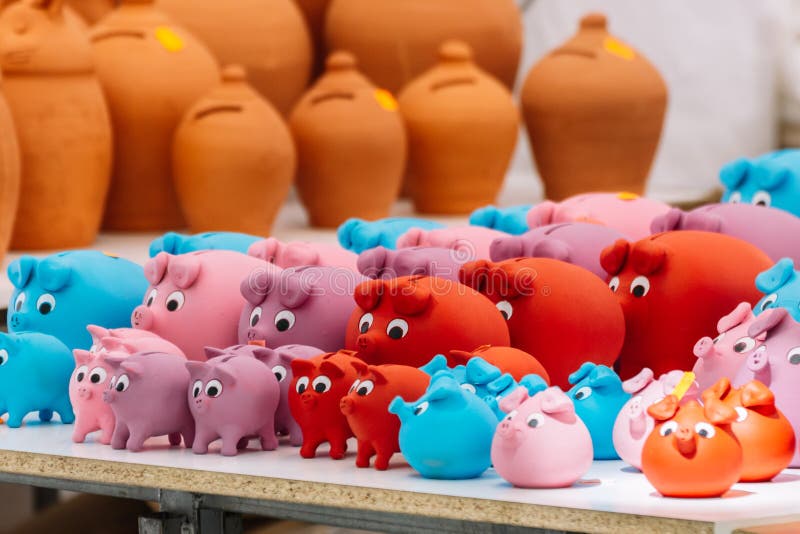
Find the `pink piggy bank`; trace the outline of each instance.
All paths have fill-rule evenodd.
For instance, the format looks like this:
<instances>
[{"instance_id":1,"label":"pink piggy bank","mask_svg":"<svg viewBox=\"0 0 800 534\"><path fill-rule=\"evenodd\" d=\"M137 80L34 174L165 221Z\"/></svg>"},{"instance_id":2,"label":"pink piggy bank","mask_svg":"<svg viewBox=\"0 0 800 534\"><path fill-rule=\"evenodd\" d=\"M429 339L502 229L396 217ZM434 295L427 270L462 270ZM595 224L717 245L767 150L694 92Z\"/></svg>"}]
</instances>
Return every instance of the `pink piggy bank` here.
<instances>
[{"instance_id":1,"label":"pink piggy bank","mask_svg":"<svg viewBox=\"0 0 800 534\"><path fill-rule=\"evenodd\" d=\"M457 281L460 268L465 262L457 250L439 247L411 247L398 250L392 250L379 246L362 252L358 257L357 266L360 273L370 279L390 279L404 276L419 275L432 276Z\"/></svg>"},{"instance_id":2,"label":"pink piggy bank","mask_svg":"<svg viewBox=\"0 0 800 534\"><path fill-rule=\"evenodd\" d=\"M237 328L243 302L239 289L242 280L250 276L251 272L278 269L273 266L266 266L262 260L231 251L217 250L206 250L175 256L162 252L147 262L144 268L145 276L151 285L144 298L144 302L132 312L132 324L135 328L150 331L177 345L190 360L203 360L205 346L227 347L237 343Z\"/></svg>"},{"instance_id":3,"label":"pink piggy bank","mask_svg":"<svg viewBox=\"0 0 800 534\"><path fill-rule=\"evenodd\" d=\"M693 369L701 391L712 387L721 378L733 379L750 354L759 347L766 336L764 334L752 338L747 331L756 319L750 304L746 302L742 302L730 313L719 320L717 324L718 335L713 340L707 336L700 339L694 346L694 355L698 358Z\"/></svg>"},{"instance_id":4,"label":"pink piggy bank","mask_svg":"<svg viewBox=\"0 0 800 534\"><path fill-rule=\"evenodd\" d=\"M92 337L92 346L88 352L95 353L104 352L118 354L122 353L129 354L140 352L162 352L179 355L185 357L184 353L174 344L149 331L132 328L124 328L108 329L95 325L88 325L87 329Z\"/></svg>"},{"instance_id":5,"label":"pink piggy bank","mask_svg":"<svg viewBox=\"0 0 800 534\"><path fill-rule=\"evenodd\" d=\"M655 381L653 371L645 367L639 374L623 382L623 390L633 396L623 406L618 415L613 428L612 437L614 447L621 459L641 471L642 459L642 450L646 439L655 426L655 421L647 412L648 407L658 402L668 395L673 393L677 387L686 377L683 371L676 370L663 374ZM683 395L681 401L685 402L698 399L701 391L696 382L692 381Z\"/></svg>"},{"instance_id":6,"label":"pink piggy bank","mask_svg":"<svg viewBox=\"0 0 800 534\"><path fill-rule=\"evenodd\" d=\"M530 488L553 488L570 486L588 471L592 464L593 448L590 434L586 426L576 414L572 400L558 387L551 387L530 397L525 387L519 387L500 401L500 408L508 414L498 425L492 444L491 459L497 473L514 486Z\"/></svg>"},{"instance_id":7,"label":"pink piggy bank","mask_svg":"<svg viewBox=\"0 0 800 534\"><path fill-rule=\"evenodd\" d=\"M186 447L192 446L195 431L193 418L186 400L186 392L190 383L190 375L185 366L185 358L171 353L139 353L129 356L106 356L106 360L113 368L113 375L103 395L104 401L110 405L116 420L111 442L113 449L127 449L134 452L141 451L145 440L155 436L168 435L170 445L179 445L182 437Z\"/></svg>"},{"instance_id":8,"label":"pink piggy bank","mask_svg":"<svg viewBox=\"0 0 800 534\"><path fill-rule=\"evenodd\" d=\"M115 419L112 409L103 399L103 393L108 387L108 381L113 373L113 366L106 361L107 352L96 353L74 348L73 353L77 367L70 378L69 389L69 397L76 415L72 440L76 443L84 442L88 434L100 430L99 442L108 445L111 441L111 437L114 429Z\"/></svg>"},{"instance_id":9,"label":"pink piggy bank","mask_svg":"<svg viewBox=\"0 0 800 534\"><path fill-rule=\"evenodd\" d=\"M240 446L245 448L250 437L259 437L262 450L273 450L277 448L274 417L280 401L280 386L272 369L251 355L232 350L217 356L211 357L205 362L186 361L186 366L191 376L191 385L188 390L188 404L195 422L195 436L192 449L195 454L204 454L208 452L209 444L218 439L222 440L221 453L226 456L236 455Z\"/></svg>"},{"instance_id":10,"label":"pink piggy bank","mask_svg":"<svg viewBox=\"0 0 800 534\"><path fill-rule=\"evenodd\" d=\"M357 255L335 244L305 242L299 241L283 242L275 238L271 237L253 243L248 250L248 255L255 257L282 268L288 268L308 265L342 267L355 270Z\"/></svg>"},{"instance_id":11,"label":"pink piggy bank","mask_svg":"<svg viewBox=\"0 0 800 534\"><path fill-rule=\"evenodd\" d=\"M456 226L439 229L427 230L417 228L412 228L398 238L396 245L397 249L413 247L438 247L451 249L458 252L457 258L462 263L479 259L489 259L491 245L493 240L510 235L504 232L479 226Z\"/></svg>"}]
</instances>

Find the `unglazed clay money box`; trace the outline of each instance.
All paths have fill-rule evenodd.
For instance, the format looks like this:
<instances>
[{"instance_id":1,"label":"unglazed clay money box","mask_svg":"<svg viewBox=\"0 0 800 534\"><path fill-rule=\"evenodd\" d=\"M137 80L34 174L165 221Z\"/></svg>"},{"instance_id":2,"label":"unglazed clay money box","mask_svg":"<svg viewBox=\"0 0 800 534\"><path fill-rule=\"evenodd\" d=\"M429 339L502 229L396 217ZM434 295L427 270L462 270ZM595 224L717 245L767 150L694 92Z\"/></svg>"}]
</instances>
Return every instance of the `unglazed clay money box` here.
<instances>
[{"instance_id":1,"label":"unglazed clay money box","mask_svg":"<svg viewBox=\"0 0 800 534\"><path fill-rule=\"evenodd\" d=\"M504 373L509 373L517 382L527 375L535 374L541 377L549 385L549 376L546 370L536 358L526 352L512 347L484 345L470 351L452 350L448 354L448 362L454 365L466 365L472 358L479 357L488 363L496 367Z\"/></svg>"},{"instance_id":2,"label":"unglazed clay money box","mask_svg":"<svg viewBox=\"0 0 800 534\"><path fill-rule=\"evenodd\" d=\"M765 154L753 159L740 158L724 166L720 172L720 179L725 189L722 199L723 202L752 204L760 206L771 206L800 216L800 174L798 170L800 163L800 149L785 149Z\"/></svg>"},{"instance_id":3,"label":"unglazed clay money box","mask_svg":"<svg viewBox=\"0 0 800 534\"><path fill-rule=\"evenodd\" d=\"M626 340L616 367L623 380L632 377L645 367L651 368L656 375L675 369L690 369L694 364L692 349L698 339L714 328L718 320L740 302L753 302L760 296L751 282L758 273L771 263L768 257L753 245L722 234L694 231L678 231L661 233L633 243L622 240L602 252L601 263L610 277L609 285L622 306L626 324Z\"/></svg>"},{"instance_id":4,"label":"unglazed clay money box","mask_svg":"<svg viewBox=\"0 0 800 534\"><path fill-rule=\"evenodd\" d=\"M204 250L229 250L246 254L251 245L262 238L251 235L232 232L208 232L191 235L168 232L150 242L149 257L155 257L160 251L175 255Z\"/></svg>"},{"instance_id":5,"label":"unglazed clay money box","mask_svg":"<svg viewBox=\"0 0 800 534\"><path fill-rule=\"evenodd\" d=\"M490 301L476 291L450 280L423 276L410 276L387 280L373 280L362 283L356 289L354 297L357 305L347 325L345 347L358 351L358 357L370 364L400 364L418 367L430 361L433 356L453 349L468 350L486 344L509 346L508 328L502 316Z\"/></svg>"},{"instance_id":6,"label":"unglazed clay money box","mask_svg":"<svg viewBox=\"0 0 800 534\"><path fill-rule=\"evenodd\" d=\"M412 228L419 228L425 230L444 228L443 224L430 220L406 217L392 217L371 221L354 218L348 219L337 228L337 238L341 246L356 253L360 253L364 251L378 246L382 246L389 249L395 249L398 238Z\"/></svg>"},{"instance_id":7,"label":"unglazed clay money box","mask_svg":"<svg viewBox=\"0 0 800 534\"><path fill-rule=\"evenodd\" d=\"M596 190L625 190L641 194L660 139L667 101L667 87L657 69L639 52L609 33L605 15L594 13L583 16L577 33L538 62L527 75L521 94L522 105L534 159L545 186L546 197L559 201L573 194Z\"/></svg>"},{"instance_id":8,"label":"unglazed clay money box","mask_svg":"<svg viewBox=\"0 0 800 534\"><path fill-rule=\"evenodd\" d=\"M356 254L334 244L313 242L295 241L284 242L272 237L252 243L247 252L251 255L282 268L306 266L321 266L342 267L356 271Z\"/></svg>"},{"instance_id":9,"label":"unglazed clay money box","mask_svg":"<svg viewBox=\"0 0 800 534\"><path fill-rule=\"evenodd\" d=\"M422 396L427 388L430 378L426 373L416 368L400 365L368 366L358 361L352 361L359 376L351 387L347 395L340 400L340 408L358 442L358 452L356 458L356 467L369 467L372 456L375 456L375 469L386 470L394 453L400 451L398 440L400 422L398 418L388 412L388 406L394 398L399 397L409 403Z\"/></svg>"},{"instance_id":10,"label":"unglazed clay money box","mask_svg":"<svg viewBox=\"0 0 800 534\"><path fill-rule=\"evenodd\" d=\"M0 261L8 249L10 242L19 199L21 174L20 161L20 150L12 114L5 97L2 93L2 79L0 75Z\"/></svg>"},{"instance_id":11,"label":"unglazed clay money box","mask_svg":"<svg viewBox=\"0 0 800 534\"><path fill-rule=\"evenodd\" d=\"M439 247L452 249L457 253L456 257L463 262L489 258L491 245L496 239L509 236L503 232L479 226L454 226L440 229L426 230L418 228L412 228L398 238L396 245L398 249L413 247Z\"/></svg>"},{"instance_id":12,"label":"unglazed clay money box","mask_svg":"<svg viewBox=\"0 0 800 534\"><path fill-rule=\"evenodd\" d=\"M569 387L568 376L591 354L597 364L612 365L616 359L625 337L625 325L621 308L602 280L588 270L563 262L547 258L526 258L494 263L483 260L466 264L461 271L461 281L486 295L496 306L506 320L510 333L512 346L533 355L546 369L553 385Z\"/></svg>"},{"instance_id":13,"label":"unglazed clay money box","mask_svg":"<svg viewBox=\"0 0 800 534\"><path fill-rule=\"evenodd\" d=\"M28 413L38 412L39 421L48 422L56 412L62 423L69 424L75 420L70 401L68 388L71 374L74 367L74 361L67 346L51 335L33 332L22 332L17 334L0 333L0 415L9 414L6 423L10 428L17 428L21 426L23 419Z\"/></svg>"},{"instance_id":14,"label":"unglazed clay money box","mask_svg":"<svg viewBox=\"0 0 800 534\"><path fill-rule=\"evenodd\" d=\"M403 248L396 251L379 246L362 252L358 257L357 264L359 272L368 278L385 280L405 276L417 275L434 276L440 278L457 281L460 268L467 260L456 250L447 248L426 246Z\"/></svg>"},{"instance_id":15,"label":"unglazed clay money box","mask_svg":"<svg viewBox=\"0 0 800 534\"><path fill-rule=\"evenodd\" d=\"M764 295L753 308L753 312L757 315L767 309L779 307L787 310L795 320L800 320L800 277L794 266L794 262L789 258L783 258L774 265L757 276L755 280L755 285Z\"/></svg>"},{"instance_id":16,"label":"unglazed clay money box","mask_svg":"<svg viewBox=\"0 0 800 534\"><path fill-rule=\"evenodd\" d=\"M469 217L469 223L472 225L481 226L498 230L513 235L519 235L528 231L527 214L533 206L526 204L500 208L492 205L485 206L477 209L472 212Z\"/></svg>"},{"instance_id":17,"label":"unglazed clay money box","mask_svg":"<svg viewBox=\"0 0 800 534\"><path fill-rule=\"evenodd\" d=\"M570 223L556 223L535 228L521 235L502 237L494 240L490 247L490 255L492 262L521 257L542 257L555 259L574 264L589 270L605 280L607 276L599 261L601 251L616 241L626 237L614 228L596 224L577 222Z\"/></svg>"},{"instance_id":18,"label":"unglazed clay money box","mask_svg":"<svg viewBox=\"0 0 800 534\"><path fill-rule=\"evenodd\" d=\"M54 335L71 349L78 348L88 349L92 344L91 336L86 331L87 325L94 324L109 328L128 326L130 316L148 285L141 267L133 262L108 254L95 251L68 251L37 259L31 256L23 256L10 264L7 270L8 277L14 287L9 306L8 326L11 332L35 331Z\"/></svg>"},{"instance_id":19,"label":"unglazed clay money box","mask_svg":"<svg viewBox=\"0 0 800 534\"><path fill-rule=\"evenodd\" d=\"M530 396L524 387L519 387L511 394L500 401L500 407L509 414L499 423L493 439L491 453L492 464L499 475L515 486L529 488L548 488L572 486L592 465L592 439L586 426L576 414L572 400L556 386Z\"/></svg>"}]
</instances>

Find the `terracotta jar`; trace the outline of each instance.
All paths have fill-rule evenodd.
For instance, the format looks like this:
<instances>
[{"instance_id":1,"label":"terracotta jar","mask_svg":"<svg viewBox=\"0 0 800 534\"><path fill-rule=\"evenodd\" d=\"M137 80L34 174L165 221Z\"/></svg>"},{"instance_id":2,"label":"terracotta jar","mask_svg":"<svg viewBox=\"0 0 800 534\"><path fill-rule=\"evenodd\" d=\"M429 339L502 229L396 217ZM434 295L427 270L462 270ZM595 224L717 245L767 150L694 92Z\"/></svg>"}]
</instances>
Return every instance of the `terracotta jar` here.
<instances>
[{"instance_id":1,"label":"terracotta jar","mask_svg":"<svg viewBox=\"0 0 800 534\"><path fill-rule=\"evenodd\" d=\"M311 38L314 50L314 57L312 73L312 78L316 78L317 75L322 72L324 65L325 48L324 37L324 31L325 19L330 0L295 0L295 2L301 10L305 19Z\"/></svg>"},{"instance_id":2,"label":"terracotta jar","mask_svg":"<svg viewBox=\"0 0 800 534\"><path fill-rule=\"evenodd\" d=\"M358 57L361 69L373 82L393 92L398 92L408 82L436 63L438 47L447 39L460 39L472 46L477 64L510 87L514 85L521 52L523 29L519 10L513 0L332 0L326 16L326 42L329 50L342 49L351 51Z\"/></svg>"},{"instance_id":3,"label":"terracotta jar","mask_svg":"<svg viewBox=\"0 0 800 534\"><path fill-rule=\"evenodd\" d=\"M10 108L0 88L0 263L9 247L18 204L20 185L20 150Z\"/></svg>"},{"instance_id":4,"label":"terracotta jar","mask_svg":"<svg viewBox=\"0 0 800 534\"><path fill-rule=\"evenodd\" d=\"M409 143L408 184L417 212L435 214L466 214L482 206L493 203L501 187L516 144L519 125L519 115L508 88L474 64L469 46L460 41L449 41L441 46L439 63L408 84L397 99L406 125Z\"/></svg>"},{"instance_id":5,"label":"terracotta jar","mask_svg":"<svg viewBox=\"0 0 800 534\"><path fill-rule=\"evenodd\" d=\"M296 157L291 135L280 114L247 83L245 72L241 66L231 65L223 70L221 83L197 102L188 110L176 132L173 149L173 168L179 200L192 232L219 230L267 236L276 215L287 195L295 173Z\"/></svg>"},{"instance_id":6,"label":"terracotta jar","mask_svg":"<svg viewBox=\"0 0 800 534\"><path fill-rule=\"evenodd\" d=\"M654 66L637 51L608 33L604 14L589 14L582 19L577 33L562 46L552 51L533 67L525 81L521 97L524 116L536 165L544 183L547 198L556 200L591 191L626 191L642 194L661 134L667 100L667 89L664 81Z\"/></svg>"},{"instance_id":7,"label":"terracotta jar","mask_svg":"<svg viewBox=\"0 0 800 534\"><path fill-rule=\"evenodd\" d=\"M153 0L123 0L122 4L96 25L91 33L95 63L110 109L115 135L114 171L104 223L108 229L141 231L170 229L183 226L184 220L179 209L171 172L171 148L174 131L187 108L219 82L218 66L208 49L184 29L176 25L162 12L153 6Z\"/></svg>"},{"instance_id":8,"label":"terracotta jar","mask_svg":"<svg viewBox=\"0 0 800 534\"><path fill-rule=\"evenodd\" d=\"M116 4L114 0L68 0L68 4L74 11L78 13L83 20L90 25L95 23L112 10L113 10Z\"/></svg>"},{"instance_id":9,"label":"terracotta jar","mask_svg":"<svg viewBox=\"0 0 800 534\"><path fill-rule=\"evenodd\" d=\"M378 89L357 70L355 56L346 52L336 52L327 59L325 75L303 96L290 117L290 128L294 137L298 153L297 187L300 197L308 212L312 226L336 227L352 216L370 220L387 216L393 202L397 197L403 174L406 156L406 139L404 127L394 97L387 91Z\"/></svg>"},{"instance_id":10,"label":"terracotta jar","mask_svg":"<svg viewBox=\"0 0 800 534\"><path fill-rule=\"evenodd\" d=\"M91 50L86 34L65 19L62 0L49 1L21 0L5 8L0 14L0 57L5 78L3 90L11 110L18 137L23 171L18 209L11 246L16 249L50 249L86 246L94 241L100 224L110 176L112 149L112 138L108 112L92 63Z\"/></svg>"}]
</instances>

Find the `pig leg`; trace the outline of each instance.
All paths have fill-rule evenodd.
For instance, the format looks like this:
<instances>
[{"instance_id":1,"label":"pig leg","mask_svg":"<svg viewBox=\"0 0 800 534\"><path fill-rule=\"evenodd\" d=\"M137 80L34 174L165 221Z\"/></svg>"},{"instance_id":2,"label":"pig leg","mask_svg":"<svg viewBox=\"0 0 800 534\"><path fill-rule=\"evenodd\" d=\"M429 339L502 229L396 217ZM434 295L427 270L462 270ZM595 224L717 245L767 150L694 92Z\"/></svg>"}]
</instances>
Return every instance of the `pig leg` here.
<instances>
[{"instance_id":1,"label":"pig leg","mask_svg":"<svg viewBox=\"0 0 800 534\"><path fill-rule=\"evenodd\" d=\"M299 425L293 419L289 424L289 439L290 445L296 447L302 445L303 441L303 436L302 431Z\"/></svg>"},{"instance_id":2,"label":"pig leg","mask_svg":"<svg viewBox=\"0 0 800 534\"><path fill-rule=\"evenodd\" d=\"M270 451L274 450L278 448L278 441L277 437L274 432L274 425L268 424L260 430L259 434L261 447L265 451Z\"/></svg>"},{"instance_id":3,"label":"pig leg","mask_svg":"<svg viewBox=\"0 0 800 534\"><path fill-rule=\"evenodd\" d=\"M44 422L48 422L52 420L53 415L53 411L49 409L39 410L38 414L40 421Z\"/></svg>"},{"instance_id":4,"label":"pig leg","mask_svg":"<svg viewBox=\"0 0 800 534\"><path fill-rule=\"evenodd\" d=\"M13 407L9 407L8 414L7 426L11 428L19 428L22 424L23 418L28 414L27 410L17 408Z\"/></svg>"},{"instance_id":5,"label":"pig leg","mask_svg":"<svg viewBox=\"0 0 800 534\"><path fill-rule=\"evenodd\" d=\"M108 414L99 420L100 433L99 442L107 446L111 441L115 422L113 414Z\"/></svg>"},{"instance_id":6,"label":"pig leg","mask_svg":"<svg viewBox=\"0 0 800 534\"><path fill-rule=\"evenodd\" d=\"M233 456L237 455L238 451L238 445L240 441L243 437L240 432L229 432L222 435L222 441L221 454L225 456Z\"/></svg>"},{"instance_id":7,"label":"pig leg","mask_svg":"<svg viewBox=\"0 0 800 534\"><path fill-rule=\"evenodd\" d=\"M53 410L59 415L62 424L70 424L74 422L75 416L70 402L68 396L63 396L59 401Z\"/></svg>"},{"instance_id":8,"label":"pig leg","mask_svg":"<svg viewBox=\"0 0 800 534\"><path fill-rule=\"evenodd\" d=\"M127 442L126 448L133 452L140 452L143 448L144 443L149 436L150 438L150 432L146 429L140 428L132 429Z\"/></svg>"},{"instance_id":9,"label":"pig leg","mask_svg":"<svg viewBox=\"0 0 800 534\"><path fill-rule=\"evenodd\" d=\"M179 432L176 432L168 434L168 440L170 444L170 446L179 446L181 443L181 435Z\"/></svg>"},{"instance_id":10,"label":"pig leg","mask_svg":"<svg viewBox=\"0 0 800 534\"><path fill-rule=\"evenodd\" d=\"M124 449L130 434L129 428L125 424L120 421L116 421L115 426L112 437L111 443L111 447L118 450L120 449Z\"/></svg>"},{"instance_id":11,"label":"pig leg","mask_svg":"<svg viewBox=\"0 0 800 534\"><path fill-rule=\"evenodd\" d=\"M330 447L329 456L333 459L343 459L347 450L347 441L348 435L340 429L334 429L330 431L329 436Z\"/></svg>"},{"instance_id":12,"label":"pig leg","mask_svg":"<svg viewBox=\"0 0 800 534\"><path fill-rule=\"evenodd\" d=\"M308 436L306 432L303 443L300 450L300 453L303 458L314 458L316 455L316 451L320 444L326 440L321 436Z\"/></svg>"},{"instance_id":13,"label":"pig leg","mask_svg":"<svg viewBox=\"0 0 800 534\"><path fill-rule=\"evenodd\" d=\"M74 430L72 436L73 442L78 443L83 443L89 433L96 429L95 426L95 421L91 420L86 420L89 418L78 418L75 423Z\"/></svg>"},{"instance_id":14,"label":"pig leg","mask_svg":"<svg viewBox=\"0 0 800 534\"><path fill-rule=\"evenodd\" d=\"M205 428L196 427L196 434L192 446L192 451L196 454L206 454L208 451L209 444L220 437L215 433Z\"/></svg>"},{"instance_id":15,"label":"pig leg","mask_svg":"<svg viewBox=\"0 0 800 534\"><path fill-rule=\"evenodd\" d=\"M190 418L191 423L185 428L179 431L183 438L185 448L192 448L195 437L195 431L194 420Z\"/></svg>"},{"instance_id":16,"label":"pig leg","mask_svg":"<svg viewBox=\"0 0 800 534\"><path fill-rule=\"evenodd\" d=\"M370 466L370 460L374 453L375 453L375 449L373 448L372 443L366 440L359 440L358 445L356 461L356 466L360 468L366 468Z\"/></svg>"},{"instance_id":17,"label":"pig leg","mask_svg":"<svg viewBox=\"0 0 800 534\"><path fill-rule=\"evenodd\" d=\"M374 444L376 451L375 469L380 470L388 470L390 460L396 449L396 444L390 443L384 443L378 442Z\"/></svg>"}]
</instances>

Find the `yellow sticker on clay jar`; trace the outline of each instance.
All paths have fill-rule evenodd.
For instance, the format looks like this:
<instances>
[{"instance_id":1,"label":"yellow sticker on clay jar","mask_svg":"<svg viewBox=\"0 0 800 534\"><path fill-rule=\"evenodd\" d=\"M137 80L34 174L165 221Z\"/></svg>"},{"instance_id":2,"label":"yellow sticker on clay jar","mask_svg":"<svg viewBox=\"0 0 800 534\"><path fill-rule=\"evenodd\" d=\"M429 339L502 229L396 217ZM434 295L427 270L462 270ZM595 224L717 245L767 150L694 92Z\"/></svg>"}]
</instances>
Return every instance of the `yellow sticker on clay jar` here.
<instances>
[{"instance_id":1,"label":"yellow sticker on clay jar","mask_svg":"<svg viewBox=\"0 0 800 534\"><path fill-rule=\"evenodd\" d=\"M635 193L629 192L620 192L616 195L618 199L627 201L634 200L639 198L639 195Z\"/></svg>"},{"instance_id":2,"label":"yellow sticker on clay jar","mask_svg":"<svg viewBox=\"0 0 800 534\"><path fill-rule=\"evenodd\" d=\"M101 252L108 257L115 258L117 259L121 257L117 254L111 252L105 251Z\"/></svg>"},{"instance_id":3,"label":"yellow sticker on clay jar","mask_svg":"<svg viewBox=\"0 0 800 534\"><path fill-rule=\"evenodd\" d=\"M390 92L386 90L382 89L376 89L374 92L374 96L378 104L384 109L388 111L396 111L398 108L398 104L396 100Z\"/></svg>"},{"instance_id":4,"label":"yellow sticker on clay jar","mask_svg":"<svg viewBox=\"0 0 800 534\"><path fill-rule=\"evenodd\" d=\"M165 49L171 52L176 52L181 50L184 46L182 39L170 28L166 26L160 26L155 29L155 37Z\"/></svg>"},{"instance_id":5,"label":"yellow sticker on clay jar","mask_svg":"<svg viewBox=\"0 0 800 534\"><path fill-rule=\"evenodd\" d=\"M608 37L604 39L603 48L609 53L629 61L634 59L636 54L632 48L612 37Z\"/></svg>"},{"instance_id":6,"label":"yellow sticker on clay jar","mask_svg":"<svg viewBox=\"0 0 800 534\"><path fill-rule=\"evenodd\" d=\"M695 373L691 372L685 372L682 378L675 387L671 393L680 401L695 381Z\"/></svg>"}]
</instances>

